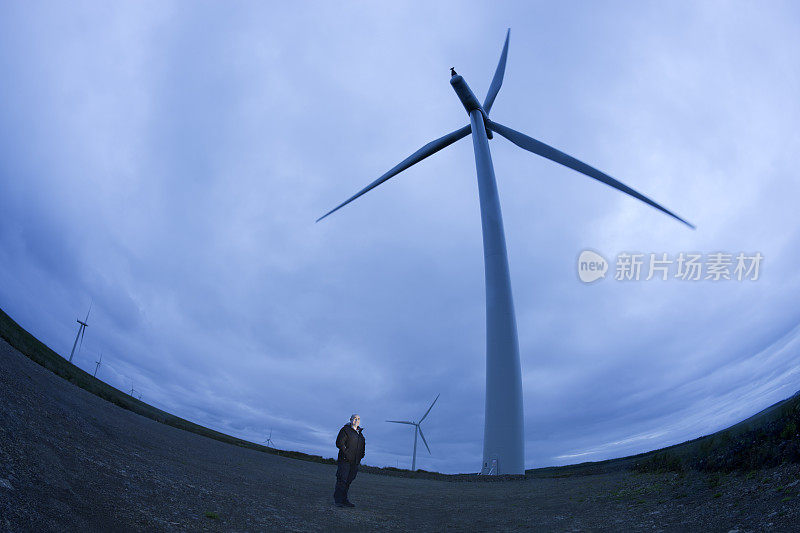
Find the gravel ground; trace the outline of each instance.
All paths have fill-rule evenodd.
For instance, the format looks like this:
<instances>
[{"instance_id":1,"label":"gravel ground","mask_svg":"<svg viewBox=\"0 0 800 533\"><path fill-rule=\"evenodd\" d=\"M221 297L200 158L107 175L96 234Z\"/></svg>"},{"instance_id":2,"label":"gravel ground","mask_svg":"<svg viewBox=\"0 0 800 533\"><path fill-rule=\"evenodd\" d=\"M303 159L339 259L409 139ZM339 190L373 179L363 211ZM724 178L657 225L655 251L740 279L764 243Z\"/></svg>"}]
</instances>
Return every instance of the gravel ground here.
<instances>
[{"instance_id":1,"label":"gravel ground","mask_svg":"<svg viewBox=\"0 0 800 533\"><path fill-rule=\"evenodd\" d=\"M545 531L800 531L800 465L789 465L744 474L710 475L698 473L638 474L626 471L596 475L486 483L410 479L360 473L350 490L356 509L342 509L332 506L335 466L291 459L227 444L164 425L115 406L54 375L0 340L0 530L7 531L272 531L420 530L425 531L528 530Z\"/></svg>"}]
</instances>

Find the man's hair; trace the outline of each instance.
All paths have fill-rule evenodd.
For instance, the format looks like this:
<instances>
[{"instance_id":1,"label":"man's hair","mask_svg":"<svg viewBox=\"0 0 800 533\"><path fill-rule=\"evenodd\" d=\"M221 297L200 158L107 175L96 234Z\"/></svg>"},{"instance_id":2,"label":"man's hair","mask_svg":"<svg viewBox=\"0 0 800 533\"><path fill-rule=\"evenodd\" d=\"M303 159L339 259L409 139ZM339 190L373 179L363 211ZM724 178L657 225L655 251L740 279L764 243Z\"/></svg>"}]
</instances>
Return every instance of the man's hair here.
<instances>
[{"instance_id":1,"label":"man's hair","mask_svg":"<svg viewBox=\"0 0 800 533\"><path fill-rule=\"evenodd\" d=\"M360 418L358 414L356 413L355 413L351 415L350 420L351 425L353 421L356 417L358 417Z\"/></svg>"}]
</instances>

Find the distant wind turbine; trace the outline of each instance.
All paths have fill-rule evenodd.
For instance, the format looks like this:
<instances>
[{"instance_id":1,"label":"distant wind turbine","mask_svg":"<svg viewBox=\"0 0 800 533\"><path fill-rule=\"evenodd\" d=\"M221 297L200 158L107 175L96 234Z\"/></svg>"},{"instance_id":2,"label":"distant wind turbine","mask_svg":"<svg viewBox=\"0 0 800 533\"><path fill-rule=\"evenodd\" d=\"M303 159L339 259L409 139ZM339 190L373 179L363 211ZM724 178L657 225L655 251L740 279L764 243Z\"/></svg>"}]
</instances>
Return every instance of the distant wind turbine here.
<instances>
[{"instance_id":1,"label":"distant wind turbine","mask_svg":"<svg viewBox=\"0 0 800 533\"><path fill-rule=\"evenodd\" d=\"M96 377L97 371L102 361L102 352L98 361L96 361L96 368L94 372L93 377Z\"/></svg>"},{"instance_id":2,"label":"distant wind turbine","mask_svg":"<svg viewBox=\"0 0 800 533\"><path fill-rule=\"evenodd\" d=\"M135 390L132 382L132 386L129 395L140 400L142 396L140 392ZM136 393L138 393L138 397L137 398Z\"/></svg>"},{"instance_id":3,"label":"distant wind turbine","mask_svg":"<svg viewBox=\"0 0 800 533\"><path fill-rule=\"evenodd\" d=\"M80 337L80 345L77 350L80 351L80 347L82 347L82 343L85 332L86 327L88 327L88 317L91 310L92 304L90 301L90 306L84 321L77 319L77 322L80 324L78 332L69 358L69 362L72 362L73 356Z\"/></svg>"},{"instance_id":4,"label":"distant wind turbine","mask_svg":"<svg viewBox=\"0 0 800 533\"><path fill-rule=\"evenodd\" d=\"M452 69L450 82L470 117L470 124L465 126L427 144L367 186L317 220L319 221L408 168L471 133L476 165L482 225L485 271L486 307L486 389L482 474L524 474L524 424L521 370L517 330L501 210L488 141L496 132L521 148L577 171L650 205L692 228L692 224L642 194L602 172L544 143L489 119L489 113L502 84L505 70L510 32L509 28L498 65L485 100L482 106L463 78Z\"/></svg>"},{"instance_id":5,"label":"distant wind turbine","mask_svg":"<svg viewBox=\"0 0 800 533\"><path fill-rule=\"evenodd\" d=\"M440 395L437 396L432 403L419 422L407 421L401 421L387 420L386 422L402 424L413 425L415 428L415 434L412 461L412 471L416 471L416 462L417 440L417 433L421 437L430 455L431 451L421 429L420 425L428 415L434 405L438 399Z\"/></svg>"},{"instance_id":6,"label":"distant wind turbine","mask_svg":"<svg viewBox=\"0 0 800 533\"><path fill-rule=\"evenodd\" d=\"M274 444L271 438L272 432L272 427L270 430L270 433L268 437L264 442L266 443L268 447L270 447L274 448Z\"/></svg>"}]
</instances>

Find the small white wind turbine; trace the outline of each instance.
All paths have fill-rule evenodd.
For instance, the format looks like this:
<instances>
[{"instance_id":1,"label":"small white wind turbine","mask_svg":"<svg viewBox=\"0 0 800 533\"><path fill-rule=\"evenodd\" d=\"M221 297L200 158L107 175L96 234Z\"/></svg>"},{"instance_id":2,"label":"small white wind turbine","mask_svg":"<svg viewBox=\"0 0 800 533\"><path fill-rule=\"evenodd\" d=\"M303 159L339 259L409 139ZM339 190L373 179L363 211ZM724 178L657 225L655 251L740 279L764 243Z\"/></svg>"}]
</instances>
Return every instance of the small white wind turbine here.
<instances>
[{"instance_id":1,"label":"small white wind turbine","mask_svg":"<svg viewBox=\"0 0 800 533\"><path fill-rule=\"evenodd\" d=\"M276 447L274 445L274 443L271 438L272 432L272 427L270 430L270 433L267 439L264 441L267 446L272 448Z\"/></svg>"},{"instance_id":2,"label":"small white wind turbine","mask_svg":"<svg viewBox=\"0 0 800 533\"><path fill-rule=\"evenodd\" d=\"M77 346L79 351L82 346L83 336L84 338L86 326L88 328L88 318L92 307L92 303L91 303L85 319L82 322L79 318L77 321L80 325L68 362L72 362L73 357ZM80 346L77 345L80 338Z\"/></svg>"},{"instance_id":3,"label":"small white wind turbine","mask_svg":"<svg viewBox=\"0 0 800 533\"><path fill-rule=\"evenodd\" d=\"M96 361L96 368L94 372L93 377L97 377L96 376L98 369L102 362L102 354L101 352L99 360Z\"/></svg>"},{"instance_id":4,"label":"small white wind turbine","mask_svg":"<svg viewBox=\"0 0 800 533\"><path fill-rule=\"evenodd\" d=\"M438 399L440 395L437 396L432 403L419 422L387 420L387 422L411 425L415 426L415 434L412 461L412 471L416 471L416 462L417 440L417 433L421 437L430 455L431 451L421 429L420 425L427 416Z\"/></svg>"},{"instance_id":5,"label":"small white wind turbine","mask_svg":"<svg viewBox=\"0 0 800 533\"><path fill-rule=\"evenodd\" d=\"M130 396L137 399L141 400L142 397L141 392L137 391L134 387L133 381L131 379L131 389L129 393Z\"/></svg>"}]
</instances>

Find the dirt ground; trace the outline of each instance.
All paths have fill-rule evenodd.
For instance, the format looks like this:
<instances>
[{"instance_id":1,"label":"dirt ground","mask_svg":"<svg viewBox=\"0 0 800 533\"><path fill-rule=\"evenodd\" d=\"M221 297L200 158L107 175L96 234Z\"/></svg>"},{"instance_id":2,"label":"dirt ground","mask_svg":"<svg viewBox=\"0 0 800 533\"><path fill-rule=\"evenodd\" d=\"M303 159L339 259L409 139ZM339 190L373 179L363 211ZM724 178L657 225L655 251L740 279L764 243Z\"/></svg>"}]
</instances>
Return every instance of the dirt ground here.
<instances>
[{"instance_id":1,"label":"dirt ground","mask_svg":"<svg viewBox=\"0 0 800 533\"><path fill-rule=\"evenodd\" d=\"M0 531L275 531L411 531L599 531L800 531L800 465L790 465L742 474L712 475L697 473L640 474L624 471L597 475L484 483L411 479L359 473L350 491L355 509L337 508L332 505L335 466L285 458L220 442L155 422L100 399L45 370L0 339Z\"/></svg>"}]
</instances>

